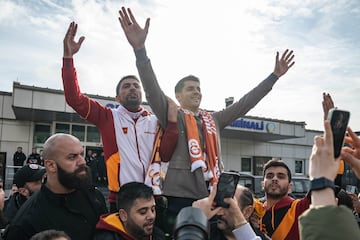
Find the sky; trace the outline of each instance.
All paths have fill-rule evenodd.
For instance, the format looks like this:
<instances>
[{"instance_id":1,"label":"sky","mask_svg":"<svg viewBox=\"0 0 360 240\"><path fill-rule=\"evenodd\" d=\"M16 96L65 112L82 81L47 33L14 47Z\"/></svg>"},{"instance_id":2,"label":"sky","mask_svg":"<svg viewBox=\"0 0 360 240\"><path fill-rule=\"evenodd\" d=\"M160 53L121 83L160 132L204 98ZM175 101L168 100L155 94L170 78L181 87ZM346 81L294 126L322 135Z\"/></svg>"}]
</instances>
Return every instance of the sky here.
<instances>
[{"instance_id":1,"label":"sky","mask_svg":"<svg viewBox=\"0 0 360 240\"><path fill-rule=\"evenodd\" d=\"M354 131L360 131L360 5L358 0L301 0L296 1L280 0L254 0L250 1L228 0L219 1L209 0L183 0L179 1L159 0L0 0L0 91L11 92L14 80L24 85L63 90L61 74L63 47L63 39L70 22L75 21L78 25L77 37L86 36L81 48L74 58L81 91L90 94L114 97L116 84L123 75L137 74L134 53L126 39L118 20L118 10L123 6L131 8L140 26L144 26L146 18L151 18L150 27L146 42L146 49L161 87L166 94L175 99L174 88L177 81L190 73L200 78L203 97L201 107L208 110L222 110L225 106L225 98L232 97L239 99L269 75L273 70L277 51L281 53L286 49L292 49L295 54L295 64L274 86L271 92L246 115L251 116L306 123L306 129L323 131L322 92L331 93L337 107L351 112L350 125Z\"/></svg>"}]
</instances>

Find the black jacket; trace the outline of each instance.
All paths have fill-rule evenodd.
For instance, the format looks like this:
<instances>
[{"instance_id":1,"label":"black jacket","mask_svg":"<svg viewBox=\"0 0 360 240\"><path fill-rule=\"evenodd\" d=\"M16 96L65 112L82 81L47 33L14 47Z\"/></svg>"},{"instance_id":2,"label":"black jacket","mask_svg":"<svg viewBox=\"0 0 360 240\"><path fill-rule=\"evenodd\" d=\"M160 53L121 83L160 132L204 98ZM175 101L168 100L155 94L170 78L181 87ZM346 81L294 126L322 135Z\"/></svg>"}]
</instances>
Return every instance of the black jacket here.
<instances>
[{"instance_id":1,"label":"black jacket","mask_svg":"<svg viewBox=\"0 0 360 240\"><path fill-rule=\"evenodd\" d=\"M29 239L38 232L50 229L64 230L73 240L88 240L93 238L95 227L100 215L107 212L105 200L101 192L94 188L85 190L77 190L68 194L56 194L52 192L43 184L40 191L37 192L23 204L9 226L7 228L5 232L5 239L14 240L22 240Z\"/></svg>"},{"instance_id":2,"label":"black jacket","mask_svg":"<svg viewBox=\"0 0 360 240\"><path fill-rule=\"evenodd\" d=\"M13 156L13 162L15 166L23 166L24 162L26 159L26 155L22 152L18 152L16 151Z\"/></svg>"},{"instance_id":3,"label":"black jacket","mask_svg":"<svg viewBox=\"0 0 360 240\"><path fill-rule=\"evenodd\" d=\"M15 216L21 206L26 202L27 198L19 193L20 192L15 192L9 199L9 200L4 210L4 215L6 219L10 222Z\"/></svg>"},{"instance_id":4,"label":"black jacket","mask_svg":"<svg viewBox=\"0 0 360 240\"><path fill-rule=\"evenodd\" d=\"M120 221L119 214L117 213L114 213L110 214L105 214L101 216L99 221L96 226L96 231L95 235L94 240L136 240L133 236L129 235L124 229L123 223ZM152 236L148 238L154 240L165 240L165 234L160 229L155 226L154 225Z\"/></svg>"}]
</instances>

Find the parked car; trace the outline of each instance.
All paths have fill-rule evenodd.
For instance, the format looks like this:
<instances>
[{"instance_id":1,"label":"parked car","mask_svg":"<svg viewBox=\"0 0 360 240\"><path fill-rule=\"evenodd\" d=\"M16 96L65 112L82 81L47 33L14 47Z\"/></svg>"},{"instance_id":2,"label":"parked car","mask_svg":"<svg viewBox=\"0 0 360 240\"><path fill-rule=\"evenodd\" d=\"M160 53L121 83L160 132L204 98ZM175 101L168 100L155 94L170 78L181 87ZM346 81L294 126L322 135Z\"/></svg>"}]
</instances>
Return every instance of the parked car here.
<instances>
[{"instance_id":1,"label":"parked car","mask_svg":"<svg viewBox=\"0 0 360 240\"><path fill-rule=\"evenodd\" d=\"M261 176L257 176L249 174L240 173L240 178L238 184L239 184L248 188L253 192L256 198L260 198L264 197L265 194L263 188L262 190L262 185L263 177Z\"/></svg>"},{"instance_id":2,"label":"parked car","mask_svg":"<svg viewBox=\"0 0 360 240\"><path fill-rule=\"evenodd\" d=\"M290 193L293 197L297 198L301 198L304 197L309 190L310 188L310 182L309 178L305 177L301 177L296 176L292 177L292 192Z\"/></svg>"}]
</instances>

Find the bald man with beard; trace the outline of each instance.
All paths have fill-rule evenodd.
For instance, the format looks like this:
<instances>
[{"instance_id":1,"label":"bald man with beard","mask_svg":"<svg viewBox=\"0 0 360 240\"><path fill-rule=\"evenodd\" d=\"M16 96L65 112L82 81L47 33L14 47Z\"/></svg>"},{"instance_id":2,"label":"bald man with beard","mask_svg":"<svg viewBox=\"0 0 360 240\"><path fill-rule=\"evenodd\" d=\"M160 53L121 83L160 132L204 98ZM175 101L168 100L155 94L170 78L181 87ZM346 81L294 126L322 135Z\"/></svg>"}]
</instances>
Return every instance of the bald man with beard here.
<instances>
[{"instance_id":1,"label":"bald man with beard","mask_svg":"<svg viewBox=\"0 0 360 240\"><path fill-rule=\"evenodd\" d=\"M42 185L41 189L28 200L17 213L12 222L6 230L5 239L13 239L22 240L29 239L34 235L39 232L50 229L62 230L69 235L71 239L84 240L92 239L94 234L96 224L100 215L107 212L105 200L101 192L91 185L91 180L90 171L83 156L83 149L82 145L78 139L72 135L59 133L52 136L44 143L44 163L46 170L46 183Z\"/></svg>"}]
</instances>

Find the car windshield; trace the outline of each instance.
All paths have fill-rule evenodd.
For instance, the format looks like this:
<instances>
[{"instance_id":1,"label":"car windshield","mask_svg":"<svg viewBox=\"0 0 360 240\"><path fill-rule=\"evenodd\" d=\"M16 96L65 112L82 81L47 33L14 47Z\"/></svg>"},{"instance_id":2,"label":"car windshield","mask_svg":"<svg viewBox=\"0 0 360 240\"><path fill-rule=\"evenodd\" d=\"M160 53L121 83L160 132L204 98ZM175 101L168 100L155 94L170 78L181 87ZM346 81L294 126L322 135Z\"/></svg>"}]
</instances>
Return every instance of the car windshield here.
<instances>
[{"instance_id":1,"label":"car windshield","mask_svg":"<svg viewBox=\"0 0 360 240\"><path fill-rule=\"evenodd\" d=\"M294 179L293 178L292 183L293 181L292 192L307 192L309 190L310 186L310 181L307 179Z\"/></svg>"}]
</instances>

